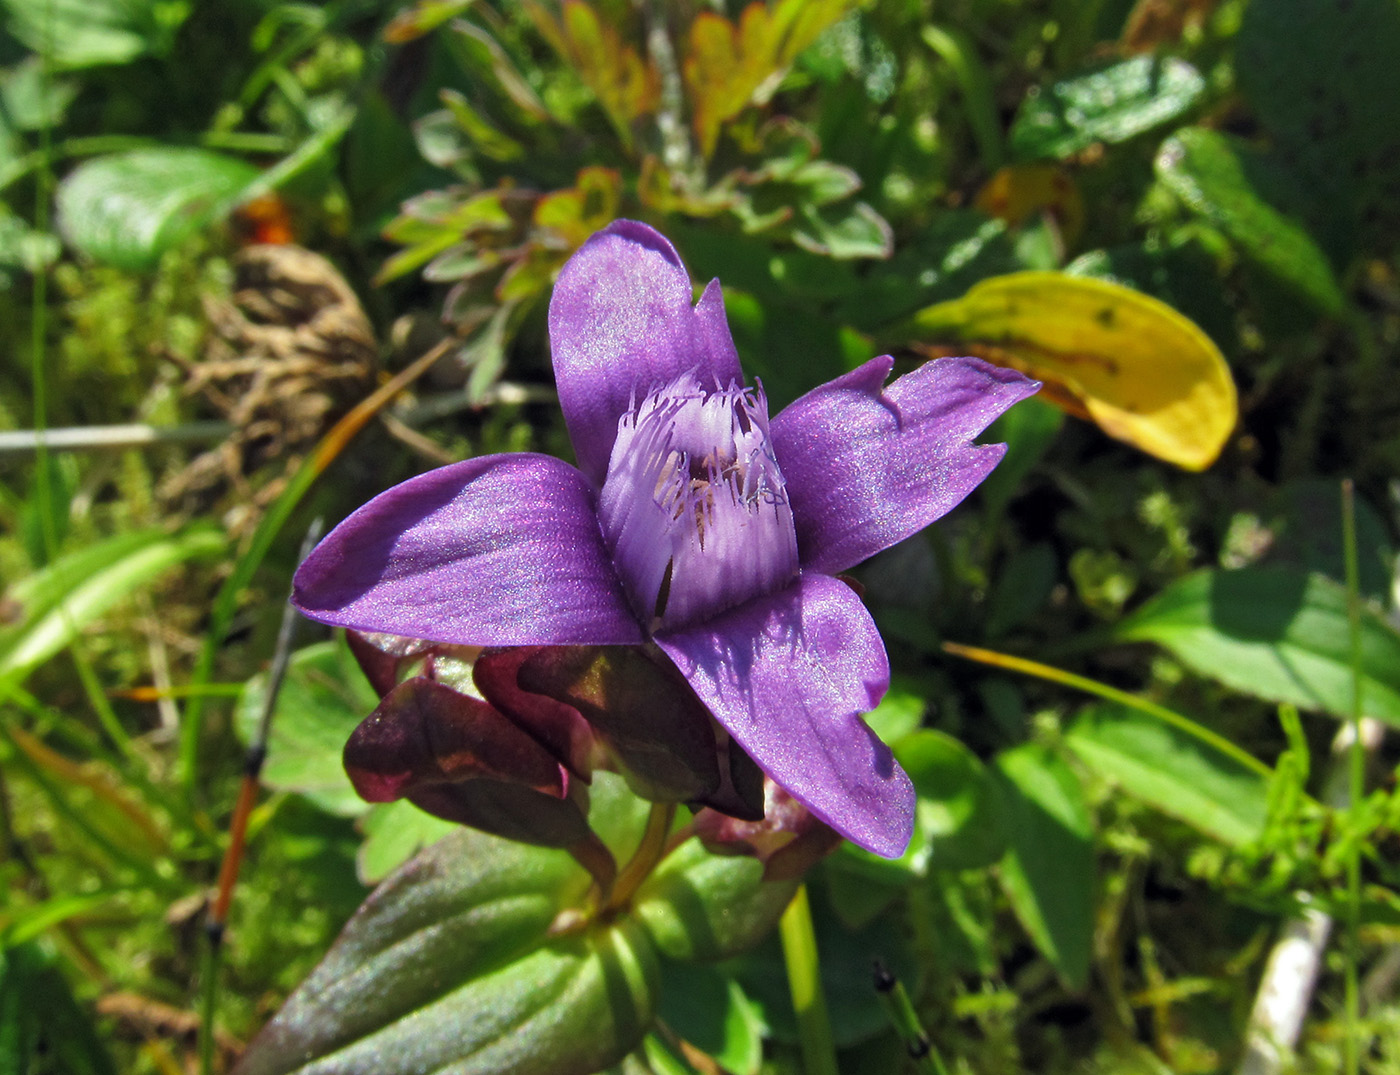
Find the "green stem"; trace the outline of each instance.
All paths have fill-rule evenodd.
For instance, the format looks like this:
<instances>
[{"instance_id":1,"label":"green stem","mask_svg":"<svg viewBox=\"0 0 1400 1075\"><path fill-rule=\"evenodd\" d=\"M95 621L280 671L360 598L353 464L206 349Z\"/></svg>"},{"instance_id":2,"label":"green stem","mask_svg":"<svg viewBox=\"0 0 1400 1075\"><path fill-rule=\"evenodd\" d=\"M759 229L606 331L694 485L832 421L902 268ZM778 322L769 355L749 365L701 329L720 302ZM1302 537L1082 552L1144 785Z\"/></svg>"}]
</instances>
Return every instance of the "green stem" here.
<instances>
[{"instance_id":1,"label":"green stem","mask_svg":"<svg viewBox=\"0 0 1400 1075\"><path fill-rule=\"evenodd\" d=\"M1342 482L1342 518L1349 629L1349 653L1352 677L1352 691L1349 721L1351 740L1349 747L1349 803L1353 833L1360 831L1364 821L1361 816L1365 777L1365 750L1362 739L1363 702L1361 608L1353 481L1348 479ZM1359 929L1361 909L1360 871L1360 840L1352 838L1347 855L1347 926L1345 972L1345 1011L1344 1064L1348 1075L1359 1073Z\"/></svg>"},{"instance_id":2,"label":"green stem","mask_svg":"<svg viewBox=\"0 0 1400 1075\"><path fill-rule=\"evenodd\" d=\"M825 998L822 990L818 952L806 886L801 884L780 919L780 934L791 996L797 1022L805 1075L838 1075L835 1050Z\"/></svg>"},{"instance_id":3,"label":"green stem","mask_svg":"<svg viewBox=\"0 0 1400 1075\"><path fill-rule=\"evenodd\" d=\"M1148 714L1208 744L1261 776L1272 776L1272 769L1227 739L1183 715L1130 693L1058 668L1024 658L951 642L943 642L942 649L951 655L1032 676L1071 687Z\"/></svg>"}]
</instances>

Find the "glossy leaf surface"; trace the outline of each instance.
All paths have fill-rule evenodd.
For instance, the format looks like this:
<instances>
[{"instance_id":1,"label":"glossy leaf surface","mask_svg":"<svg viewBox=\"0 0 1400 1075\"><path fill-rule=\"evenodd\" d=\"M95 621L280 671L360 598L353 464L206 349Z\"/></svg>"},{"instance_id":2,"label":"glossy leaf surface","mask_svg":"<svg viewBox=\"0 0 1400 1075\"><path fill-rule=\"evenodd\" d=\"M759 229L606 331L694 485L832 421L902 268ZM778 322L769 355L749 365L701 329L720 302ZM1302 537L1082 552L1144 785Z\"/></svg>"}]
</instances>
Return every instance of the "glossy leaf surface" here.
<instances>
[{"instance_id":1,"label":"glossy leaf surface","mask_svg":"<svg viewBox=\"0 0 1400 1075\"><path fill-rule=\"evenodd\" d=\"M1251 842L1262 833L1267 814L1268 780L1236 759L1167 724L1130 709L1105 705L1092 708L1075 720L1066 737L1067 746L1090 768L1138 799L1228 845L1237 846Z\"/></svg>"},{"instance_id":2,"label":"glossy leaf surface","mask_svg":"<svg viewBox=\"0 0 1400 1075\"><path fill-rule=\"evenodd\" d=\"M1014 911L1034 942L1072 988L1082 988L1087 980L1092 943L1095 872L1091 819L1078 779L1062 758L1030 742L997 756L995 770L1005 803L1009 847L1000 867L1000 879Z\"/></svg>"},{"instance_id":3,"label":"glossy leaf surface","mask_svg":"<svg viewBox=\"0 0 1400 1075\"><path fill-rule=\"evenodd\" d=\"M1069 157L1097 142L1119 143L1177 118L1192 108L1204 96L1205 80L1189 63L1179 59L1138 56L1097 71L1066 79L1028 97L1019 110L1010 130L1011 153L1022 160Z\"/></svg>"},{"instance_id":4,"label":"glossy leaf surface","mask_svg":"<svg viewBox=\"0 0 1400 1075\"><path fill-rule=\"evenodd\" d=\"M1287 567L1252 567L1231 571L1203 570L1178 581L1120 623L1115 634L1123 641L1151 641L1164 647L1197 672L1247 694L1345 718L1351 711L1352 685L1347 597L1344 587L1322 576ZM1400 633L1367 607L1361 610L1361 662L1364 714L1400 727Z\"/></svg>"},{"instance_id":5,"label":"glossy leaf surface","mask_svg":"<svg viewBox=\"0 0 1400 1075\"><path fill-rule=\"evenodd\" d=\"M160 147L98 157L79 166L59 186L57 201L63 233L70 243L85 254L122 269L141 271L153 268L160 255L208 225L220 220L258 177L258 169L239 159L201 149Z\"/></svg>"}]
</instances>

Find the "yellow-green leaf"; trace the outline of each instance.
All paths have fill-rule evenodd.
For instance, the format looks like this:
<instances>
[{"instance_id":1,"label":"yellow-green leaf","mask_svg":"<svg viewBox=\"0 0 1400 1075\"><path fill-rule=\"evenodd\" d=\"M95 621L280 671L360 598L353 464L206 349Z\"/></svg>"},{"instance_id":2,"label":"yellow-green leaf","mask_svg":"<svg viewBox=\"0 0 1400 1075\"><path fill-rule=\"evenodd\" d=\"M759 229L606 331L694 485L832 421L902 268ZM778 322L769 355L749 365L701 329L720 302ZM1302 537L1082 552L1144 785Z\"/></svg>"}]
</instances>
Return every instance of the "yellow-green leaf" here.
<instances>
[{"instance_id":1,"label":"yellow-green leaf","mask_svg":"<svg viewBox=\"0 0 1400 1075\"><path fill-rule=\"evenodd\" d=\"M712 154L723 122L739 114L751 101L765 102L797 55L853 6L852 0L779 0L771 8L761 0L755 0L744 8L737 24L714 12L701 11L691 25L683 73L691 104L693 128L705 156Z\"/></svg>"},{"instance_id":2,"label":"yellow-green leaf","mask_svg":"<svg viewBox=\"0 0 1400 1075\"><path fill-rule=\"evenodd\" d=\"M530 2L525 5L526 11L555 50L574 67L578 75L594 94L625 143L631 145L631 126L637 119L654 111L659 98L660 82L656 68L630 45L624 43L618 30L602 21L594 8L580 0L565 0L559 20L542 3Z\"/></svg>"},{"instance_id":3,"label":"yellow-green leaf","mask_svg":"<svg viewBox=\"0 0 1400 1075\"><path fill-rule=\"evenodd\" d=\"M1022 371L1047 383L1043 396L1075 415L1090 419L1111 436L1187 470L1202 471L1216 459L1238 420L1238 400L1231 373L1219 349L1193 322L1157 299L1121 285L1054 272L1021 272L984 280L959 299L924 308L908 324L913 340L920 348L969 352Z\"/></svg>"}]
</instances>

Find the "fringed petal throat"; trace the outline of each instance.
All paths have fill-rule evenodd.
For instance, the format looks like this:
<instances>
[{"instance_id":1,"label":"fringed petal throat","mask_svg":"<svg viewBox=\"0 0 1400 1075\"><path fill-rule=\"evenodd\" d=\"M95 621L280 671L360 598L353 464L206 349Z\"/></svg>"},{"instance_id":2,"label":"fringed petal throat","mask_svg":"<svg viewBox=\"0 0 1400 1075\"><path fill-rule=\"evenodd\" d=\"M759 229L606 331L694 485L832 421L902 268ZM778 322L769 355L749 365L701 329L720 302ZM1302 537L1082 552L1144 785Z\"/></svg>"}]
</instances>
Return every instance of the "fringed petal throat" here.
<instances>
[{"instance_id":1,"label":"fringed petal throat","mask_svg":"<svg viewBox=\"0 0 1400 1075\"><path fill-rule=\"evenodd\" d=\"M788 584L799 572L795 530L784 482L770 445L767 403L761 390L732 386L707 392L693 375L686 373L633 406L621 419L600 498L600 523L622 583L638 616L653 631L703 621L745 601Z\"/></svg>"}]
</instances>

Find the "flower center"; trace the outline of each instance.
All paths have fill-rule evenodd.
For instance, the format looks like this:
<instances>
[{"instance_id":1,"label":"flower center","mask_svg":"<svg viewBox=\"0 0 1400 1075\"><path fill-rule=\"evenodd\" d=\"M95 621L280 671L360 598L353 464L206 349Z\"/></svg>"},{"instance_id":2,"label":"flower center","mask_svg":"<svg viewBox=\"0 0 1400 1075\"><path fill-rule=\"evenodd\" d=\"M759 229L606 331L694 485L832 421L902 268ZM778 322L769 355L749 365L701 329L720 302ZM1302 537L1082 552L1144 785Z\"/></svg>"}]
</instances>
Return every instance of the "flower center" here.
<instances>
[{"instance_id":1,"label":"flower center","mask_svg":"<svg viewBox=\"0 0 1400 1075\"><path fill-rule=\"evenodd\" d=\"M761 390L738 387L706 392L692 374L686 374L650 394L621 418L600 500L600 521L617 569L636 613L653 631L700 621L787 584L798 572L795 531L784 482L769 442L767 403Z\"/></svg>"}]
</instances>

